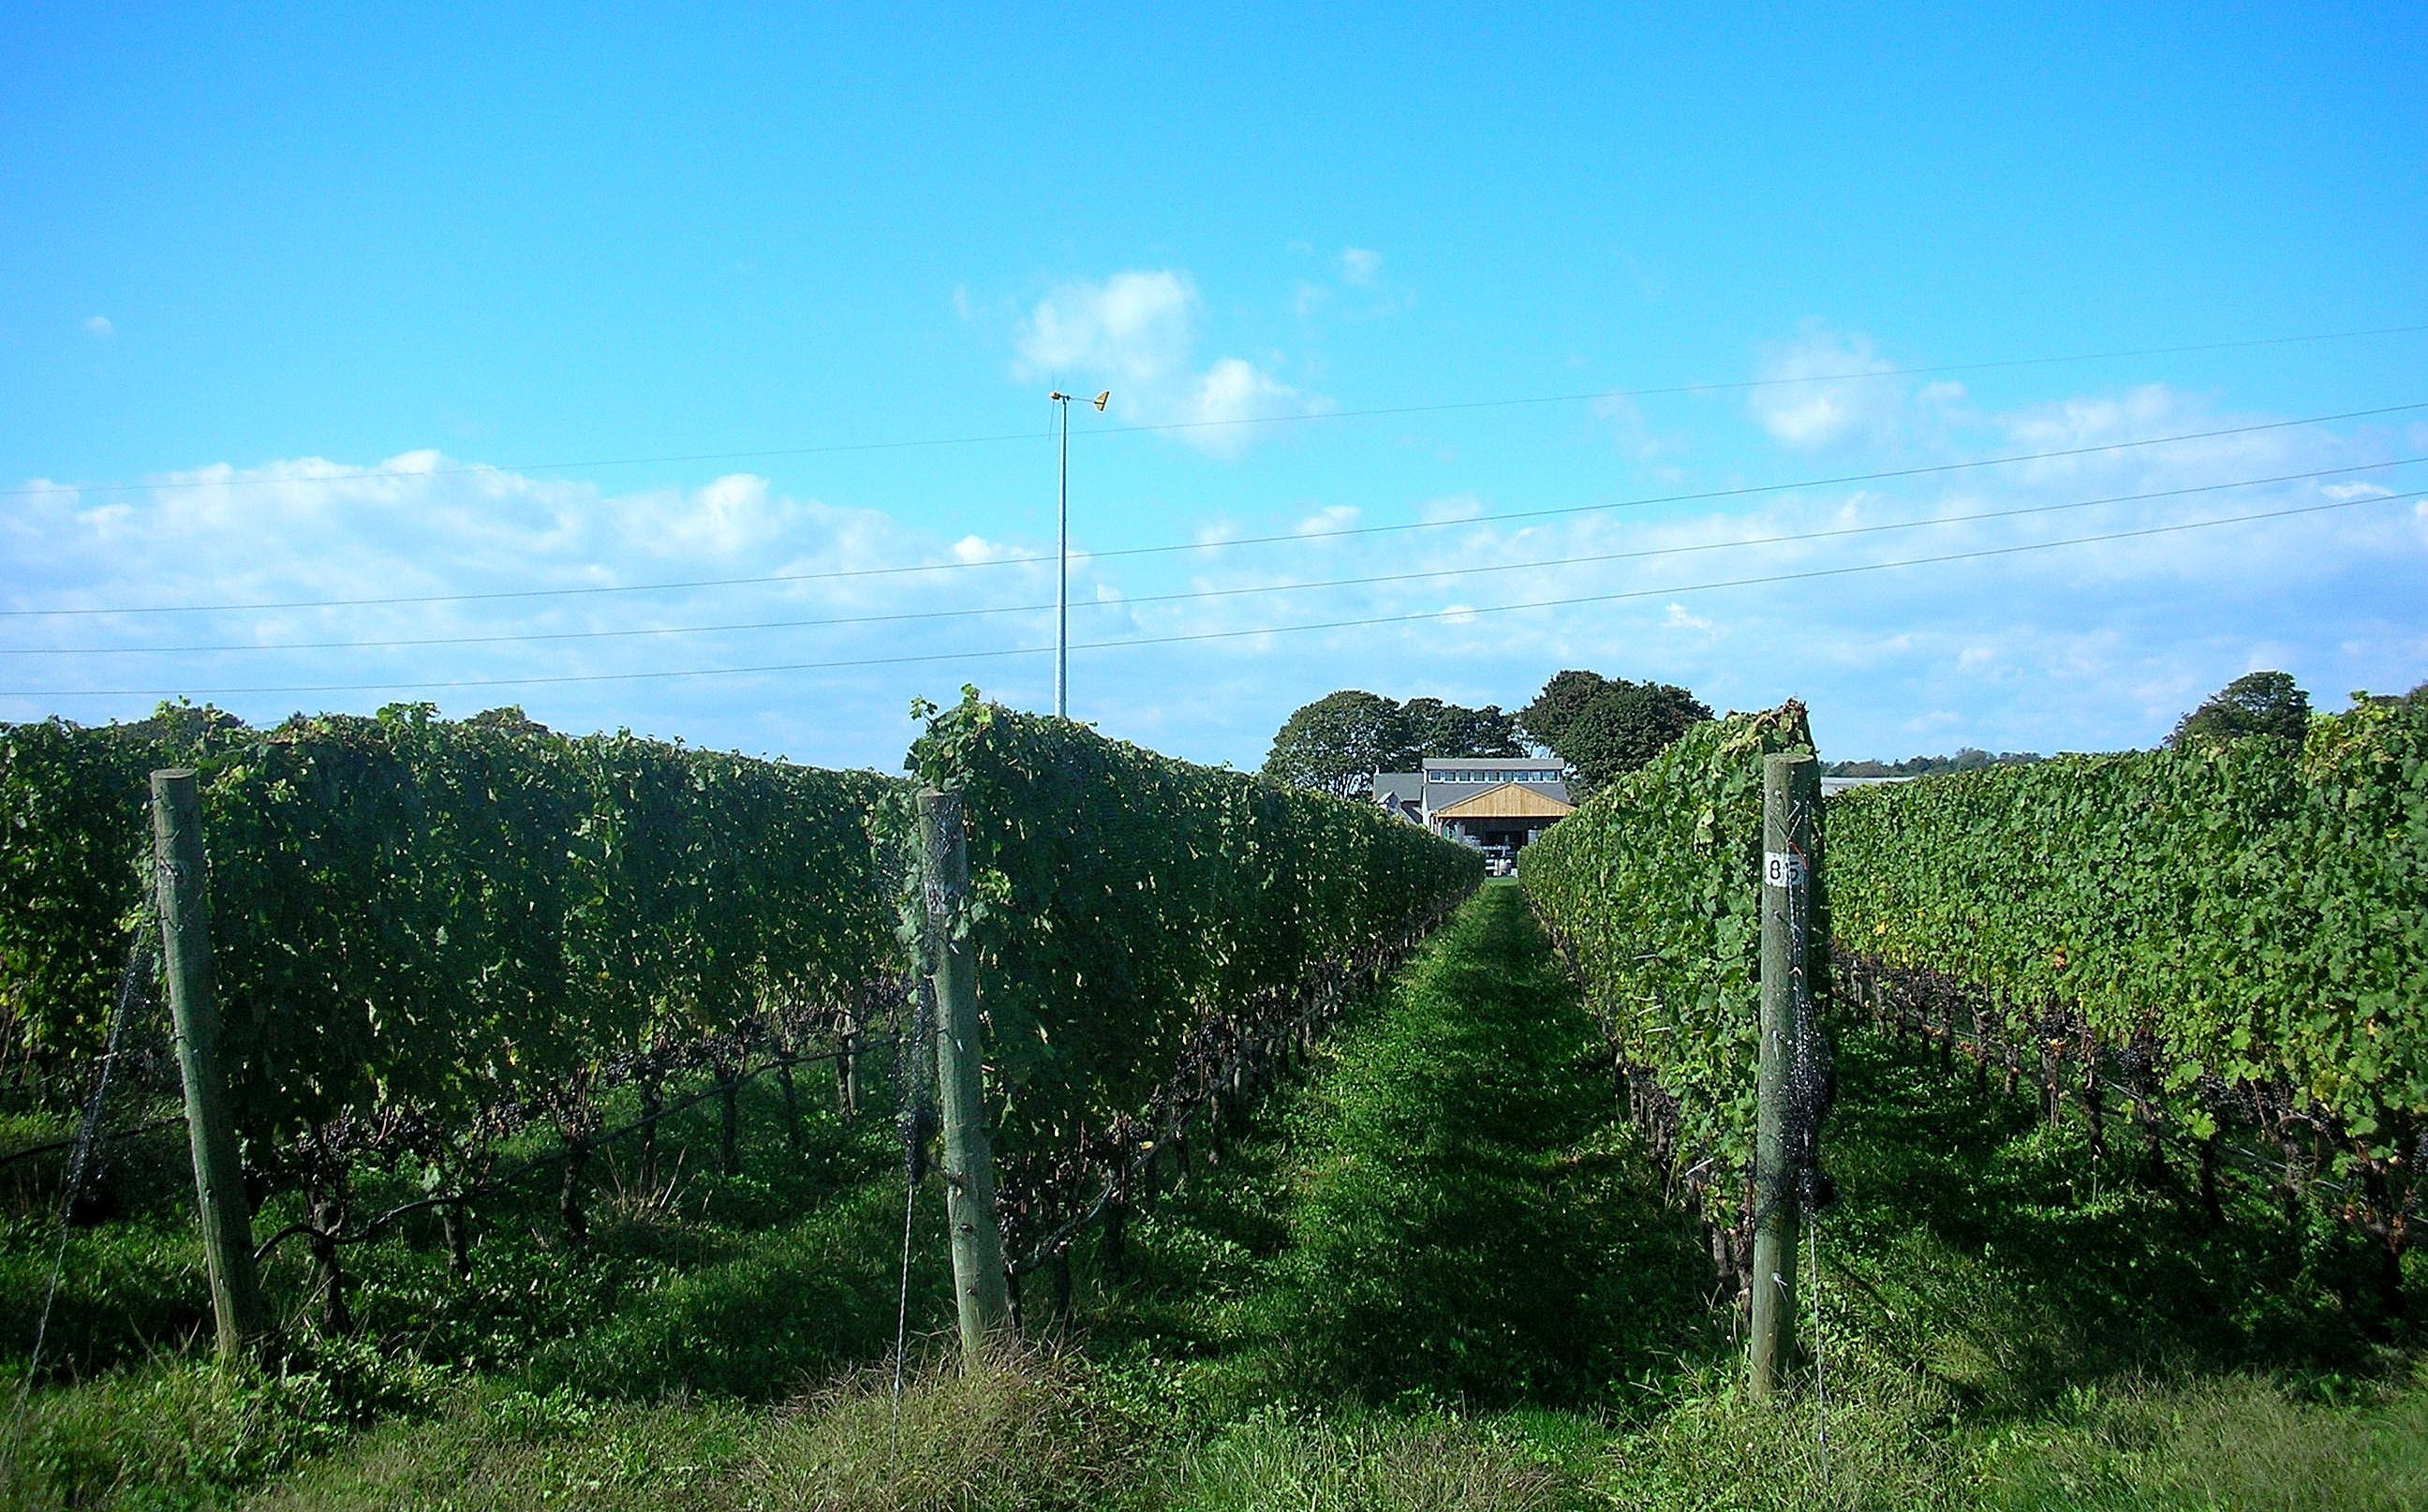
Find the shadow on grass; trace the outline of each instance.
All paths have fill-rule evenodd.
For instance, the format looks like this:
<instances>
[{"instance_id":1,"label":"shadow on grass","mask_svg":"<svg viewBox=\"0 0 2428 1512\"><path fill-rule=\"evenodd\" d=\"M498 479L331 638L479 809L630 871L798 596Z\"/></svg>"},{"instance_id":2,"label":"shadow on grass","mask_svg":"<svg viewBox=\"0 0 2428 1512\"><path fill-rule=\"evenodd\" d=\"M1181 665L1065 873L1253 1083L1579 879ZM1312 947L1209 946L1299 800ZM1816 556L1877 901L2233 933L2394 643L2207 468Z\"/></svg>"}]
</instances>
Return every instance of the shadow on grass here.
<instances>
[{"instance_id":1,"label":"shadow on grass","mask_svg":"<svg viewBox=\"0 0 2428 1512\"><path fill-rule=\"evenodd\" d=\"M487 1372L530 1372L599 1395L640 1400L679 1388L770 1401L795 1389L802 1373L892 1348L902 1211L887 1064L876 1062L866 1079L878 1104L849 1123L832 1109L829 1076L801 1073L797 1144L772 1078L748 1083L740 1093L741 1175L717 1172L720 1111L713 1096L669 1118L661 1129L658 1175L643 1180L630 1138L599 1150L585 1192L591 1241L584 1250L568 1248L557 1212L558 1168L551 1163L473 1206L470 1279L451 1275L439 1215L418 1213L377 1241L342 1251L357 1333L402 1357ZM162 1137L119 1149L107 1168L108 1221L74 1226L46 1341L45 1378L59 1384L207 1345L207 1298L183 1144ZM57 1229L53 1217L0 1225L0 1362L19 1371L47 1289ZM264 1266L265 1290L288 1339L307 1339L319 1280L304 1242L289 1238ZM421 1195L408 1173L366 1168L355 1173L357 1219ZM939 1237L927 1232L915 1248L914 1298L949 1298ZM498 1151L500 1168L556 1149L553 1131L533 1128ZM280 1194L255 1218L254 1232L268 1235L303 1214L293 1194ZM611 1098L604 1116L612 1126L638 1114L629 1088ZM933 1325L934 1307L912 1312L913 1326Z\"/></svg>"},{"instance_id":2,"label":"shadow on grass","mask_svg":"<svg viewBox=\"0 0 2428 1512\"><path fill-rule=\"evenodd\" d=\"M1614 1095L1601 1065L1600 1038L1515 888L1491 888L1461 912L1396 981L1356 1007L1325 1045L1313 1075L1268 1098L1230 1159L1137 1225L1133 1274L1100 1298L1091 1324L1115 1354L1184 1361L1211 1404L1348 1398L1373 1404L1599 1405L1612 1383L1654 1372L1710 1343L1709 1274L1690 1225L1652 1196L1658 1187L1614 1128Z\"/></svg>"},{"instance_id":3,"label":"shadow on grass","mask_svg":"<svg viewBox=\"0 0 2428 1512\"><path fill-rule=\"evenodd\" d=\"M2412 1333L2388 1306L2374 1243L2307 1207L2289 1217L2272 1195L2230 1183L2223 1224L2210 1223L2180 1176L2156 1176L2135 1133L2111 1120L2111 1153L2094 1157L2080 1125L2043 1126L2035 1098L1973 1093L1968 1067L1954 1076L1859 1028L1840 1035L1838 1098L1824 1143L1844 1201L1822 1219L1826 1265L1837 1267L1836 1301L1874 1343L1919 1360L1977 1405L2024 1405L2113 1377L2251 1369L2310 1377L2330 1392L2337 1378L2381 1372ZM2416 1259L2411 1311L2421 1306Z\"/></svg>"}]
</instances>

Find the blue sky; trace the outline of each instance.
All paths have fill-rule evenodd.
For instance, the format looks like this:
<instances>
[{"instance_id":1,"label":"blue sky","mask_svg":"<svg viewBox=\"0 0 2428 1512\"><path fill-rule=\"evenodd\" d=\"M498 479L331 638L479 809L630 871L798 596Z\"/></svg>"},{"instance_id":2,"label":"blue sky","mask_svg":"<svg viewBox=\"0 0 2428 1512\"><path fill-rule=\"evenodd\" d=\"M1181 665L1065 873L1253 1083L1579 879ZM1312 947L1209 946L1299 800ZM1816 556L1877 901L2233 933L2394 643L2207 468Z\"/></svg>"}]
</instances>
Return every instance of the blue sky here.
<instances>
[{"instance_id":1,"label":"blue sky","mask_svg":"<svg viewBox=\"0 0 2428 1512\"><path fill-rule=\"evenodd\" d=\"M1050 644L1050 551L1056 471L1046 388L1113 389L1109 412L1074 414L1074 715L1179 756L1253 765L1291 707L1339 686L1515 706L1562 666L1684 682L1721 707L1807 698L1828 756L2149 745L2207 691L2260 666L2291 670L2322 706L2428 678L2428 28L2415 6L2185 13L1708 9L1653 21L1555 8L1486 24L1471 7L1145 15L533 9L517 16L10 7L0 26L0 718L136 716L172 688L259 718L427 697L453 715L513 701L561 729L629 728L826 764L895 764L912 694L1050 702L1050 656L993 654ZM2072 540L2243 515L2276 518L1724 589L1701 585ZM1953 465L2213 431L2239 433L1989 467ZM1432 615L1294 634L1282 625Z\"/></svg>"}]
</instances>

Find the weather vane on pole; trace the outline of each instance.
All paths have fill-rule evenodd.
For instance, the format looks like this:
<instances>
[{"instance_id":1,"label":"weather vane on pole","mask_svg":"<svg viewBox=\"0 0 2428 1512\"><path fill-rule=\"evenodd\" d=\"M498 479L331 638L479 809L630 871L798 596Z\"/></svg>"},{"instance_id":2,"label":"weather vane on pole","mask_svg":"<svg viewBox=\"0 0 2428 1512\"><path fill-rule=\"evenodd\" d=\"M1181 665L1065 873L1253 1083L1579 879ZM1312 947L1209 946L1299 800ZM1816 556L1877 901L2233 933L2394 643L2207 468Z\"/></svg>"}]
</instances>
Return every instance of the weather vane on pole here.
<instances>
[{"instance_id":1,"label":"weather vane on pole","mask_svg":"<svg viewBox=\"0 0 2428 1512\"><path fill-rule=\"evenodd\" d=\"M1049 393L1049 401L1060 405L1060 438L1058 575L1058 626L1056 650L1054 710L1055 716L1067 719L1068 585L1068 467L1069 404L1075 396L1057 391ZM1098 412L1105 412L1109 400L1109 390L1100 392L1091 402Z\"/></svg>"}]
</instances>

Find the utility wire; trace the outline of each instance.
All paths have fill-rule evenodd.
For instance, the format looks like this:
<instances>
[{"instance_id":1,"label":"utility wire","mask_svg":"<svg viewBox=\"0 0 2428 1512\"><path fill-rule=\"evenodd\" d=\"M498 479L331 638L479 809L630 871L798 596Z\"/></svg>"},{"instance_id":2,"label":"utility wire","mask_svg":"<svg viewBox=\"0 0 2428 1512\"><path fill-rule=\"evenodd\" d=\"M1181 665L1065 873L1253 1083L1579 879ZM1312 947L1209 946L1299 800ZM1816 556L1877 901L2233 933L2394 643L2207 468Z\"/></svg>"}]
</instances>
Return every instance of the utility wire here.
<instances>
[{"instance_id":1,"label":"utility wire","mask_svg":"<svg viewBox=\"0 0 2428 1512\"><path fill-rule=\"evenodd\" d=\"M1677 502L1691 502L1916 477L2239 436L2428 409L2427 401L2324 415L2041 452L1793 481L1634 498L1600 503L1508 512L1451 519L1289 532L1285 534L1088 551L1087 556L1106 559L1220 551L1239 547L1468 527L1512 520L1567 517ZM235 612L386 606L569 597L832 581L1050 563L1058 559L1051 552L1026 556L648 583L329 600L132 606L0 609L0 618Z\"/></svg>"},{"instance_id":2,"label":"utility wire","mask_svg":"<svg viewBox=\"0 0 2428 1512\"><path fill-rule=\"evenodd\" d=\"M1097 436L1224 429L1250 426L1534 406L1596 401L1749 391L1767 387L1990 370L2095 361L2187 354L2428 333L2428 323L2348 331L2076 353L1625 388L1609 388L1549 395L1099 427L1084 434ZM82 485L44 484L0 490L0 498L59 492L98 493L150 490L274 486L727 461L984 445L1037 439L1037 433L1020 432L971 436L534 463L511 466L479 465L410 470L377 468L337 471L308 478L185 479Z\"/></svg>"},{"instance_id":3,"label":"utility wire","mask_svg":"<svg viewBox=\"0 0 2428 1512\"><path fill-rule=\"evenodd\" d=\"M1277 583L1140 595L1075 606L1098 609L1394 583L1775 546L2026 517L2366 472L2428 462L2425 454L2337 468L1981 512L1672 546L1316 581ZM1051 601L869 615L684 625L345 641L78 647L0 648L0 655L52 656L249 653L500 645L891 624L1041 612L1056 607Z\"/></svg>"},{"instance_id":4,"label":"utility wire","mask_svg":"<svg viewBox=\"0 0 2428 1512\"><path fill-rule=\"evenodd\" d=\"M1114 649L1472 617L1534 609L1558 608L1813 580L1928 565L1939 565L2343 510L2401 496L2374 496L2222 518L1920 557L1611 593L1321 621L1073 644L1072 649ZM740 666L498 678L246 687L5 690L0 697L52 698L76 697L211 697L402 691L551 685L771 674L995 659L1051 653L1052 646L1026 647Z\"/></svg>"}]
</instances>

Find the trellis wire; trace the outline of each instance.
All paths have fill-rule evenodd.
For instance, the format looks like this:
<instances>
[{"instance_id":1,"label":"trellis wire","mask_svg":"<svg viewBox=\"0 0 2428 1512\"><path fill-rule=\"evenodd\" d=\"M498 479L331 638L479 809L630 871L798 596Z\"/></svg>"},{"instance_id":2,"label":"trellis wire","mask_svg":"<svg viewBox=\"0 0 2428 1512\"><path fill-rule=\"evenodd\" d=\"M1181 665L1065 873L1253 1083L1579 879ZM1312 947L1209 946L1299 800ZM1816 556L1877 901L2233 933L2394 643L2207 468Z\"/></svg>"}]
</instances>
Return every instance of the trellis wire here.
<instances>
[{"instance_id":1,"label":"trellis wire","mask_svg":"<svg viewBox=\"0 0 2428 1512\"><path fill-rule=\"evenodd\" d=\"M1817 1210L1807 1214L1808 1249L1811 1274L1808 1284L1812 1299L1815 1426L1816 1443L1824 1487L1828 1488L1831 1484L1826 1385L1826 1368L1820 1257L1820 1219Z\"/></svg>"},{"instance_id":2,"label":"trellis wire","mask_svg":"<svg viewBox=\"0 0 2428 1512\"><path fill-rule=\"evenodd\" d=\"M927 1146L937 1124L933 1042L936 1023L932 981L922 970L909 999L909 1019L897 1040L896 1072L899 1130L903 1145L905 1194L891 1408L893 1451L898 1457L901 1403L907 1366L907 1324L916 1191L927 1169ZM928 962L924 940L920 953L923 969Z\"/></svg>"},{"instance_id":3,"label":"trellis wire","mask_svg":"<svg viewBox=\"0 0 2428 1512\"><path fill-rule=\"evenodd\" d=\"M137 997L153 970L156 943L156 919L147 910L139 919L122 974L106 1044L72 1153L61 1205L60 1224L52 1267L25 1372L14 1404L8 1454L12 1462L34 1381L38 1375L63 1269L74 1212L88 1171L111 1076Z\"/></svg>"},{"instance_id":4,"label":"trellis wire","mask_svg":"<svg viewBox=\"0 0 2428 1512\"><path fill-rule=\"evenodd\" d=\"M401 1218L434 1208L470 1203L497 1194L523 1177L571 1158L572 1150L562 1148L540 1153L488 1177L476 1186L440 1194L420 1197L388 1209L351 1233L321 1230L305 1220L291 1224L254 1245L254 1258L258 1263L287 1239L306 1236L334 1245L352 1245L369 1241ZM721 1086L711 1086L632 1122L585 1138L585 1149L596 1150L681 1114L725 1091ZM779 1066L801 1066L831 1061L859 1051L837 1051L771 1060L736 1076L734 1087L744 1086ZM859 1050L897 1043L883 1037L860 1041Z\"/></svg>"},{"instance_id":5,"label":"trellis wire","mask_svg":"<svg viewBox=\"0 0 2428 1512\"><path fill-rule=\"evenodd\" d=\"M2220 1163L2288 1191L2313 1188L2352 1201L2362 1184L2327 1175L2325 1161L2315 1158L2306 1167L2222 1138L2203 1142L2170 1126L2173 1117L2155 1107L2148 1089L2119 1083L2103 1074L2108 1056L2124 1053L2092 1044L2089 1070L2100 1091L2140 1109L2144 1131L2159 1144L2197 1163L2210 1143ZM1908 992L1947 991L1964 998L1978 996L1980 990L1933 972L1897 968L1857 953L1842 951L1843 965L1863 973L1874 985L1869 997L1873 1011L1930 1039L1964 1045L1977 1061L2018 1055L2017 1042L2002 1034L1958 1028L1953 1022L1933 1025L1927 1004L1907 1002ZM2265 1128L2268 1116L2307 1126L2314 1134L2340 1142L2340 1136L2310 1112L2290 1104L2264 1107L2259 1090L2243 1089L2239 1095L2204 1084L2193 1095L2223 1126L2233 1122ZM2372 1218L2367 1208L2341 1217L2350 1226L2402 1251L2422 1203L2421 1184L2412 1180L2384 1218ZM2419 1161L2428 1165L2428 1129L2417 1139Z\"/></svg>"}]
</instances>

